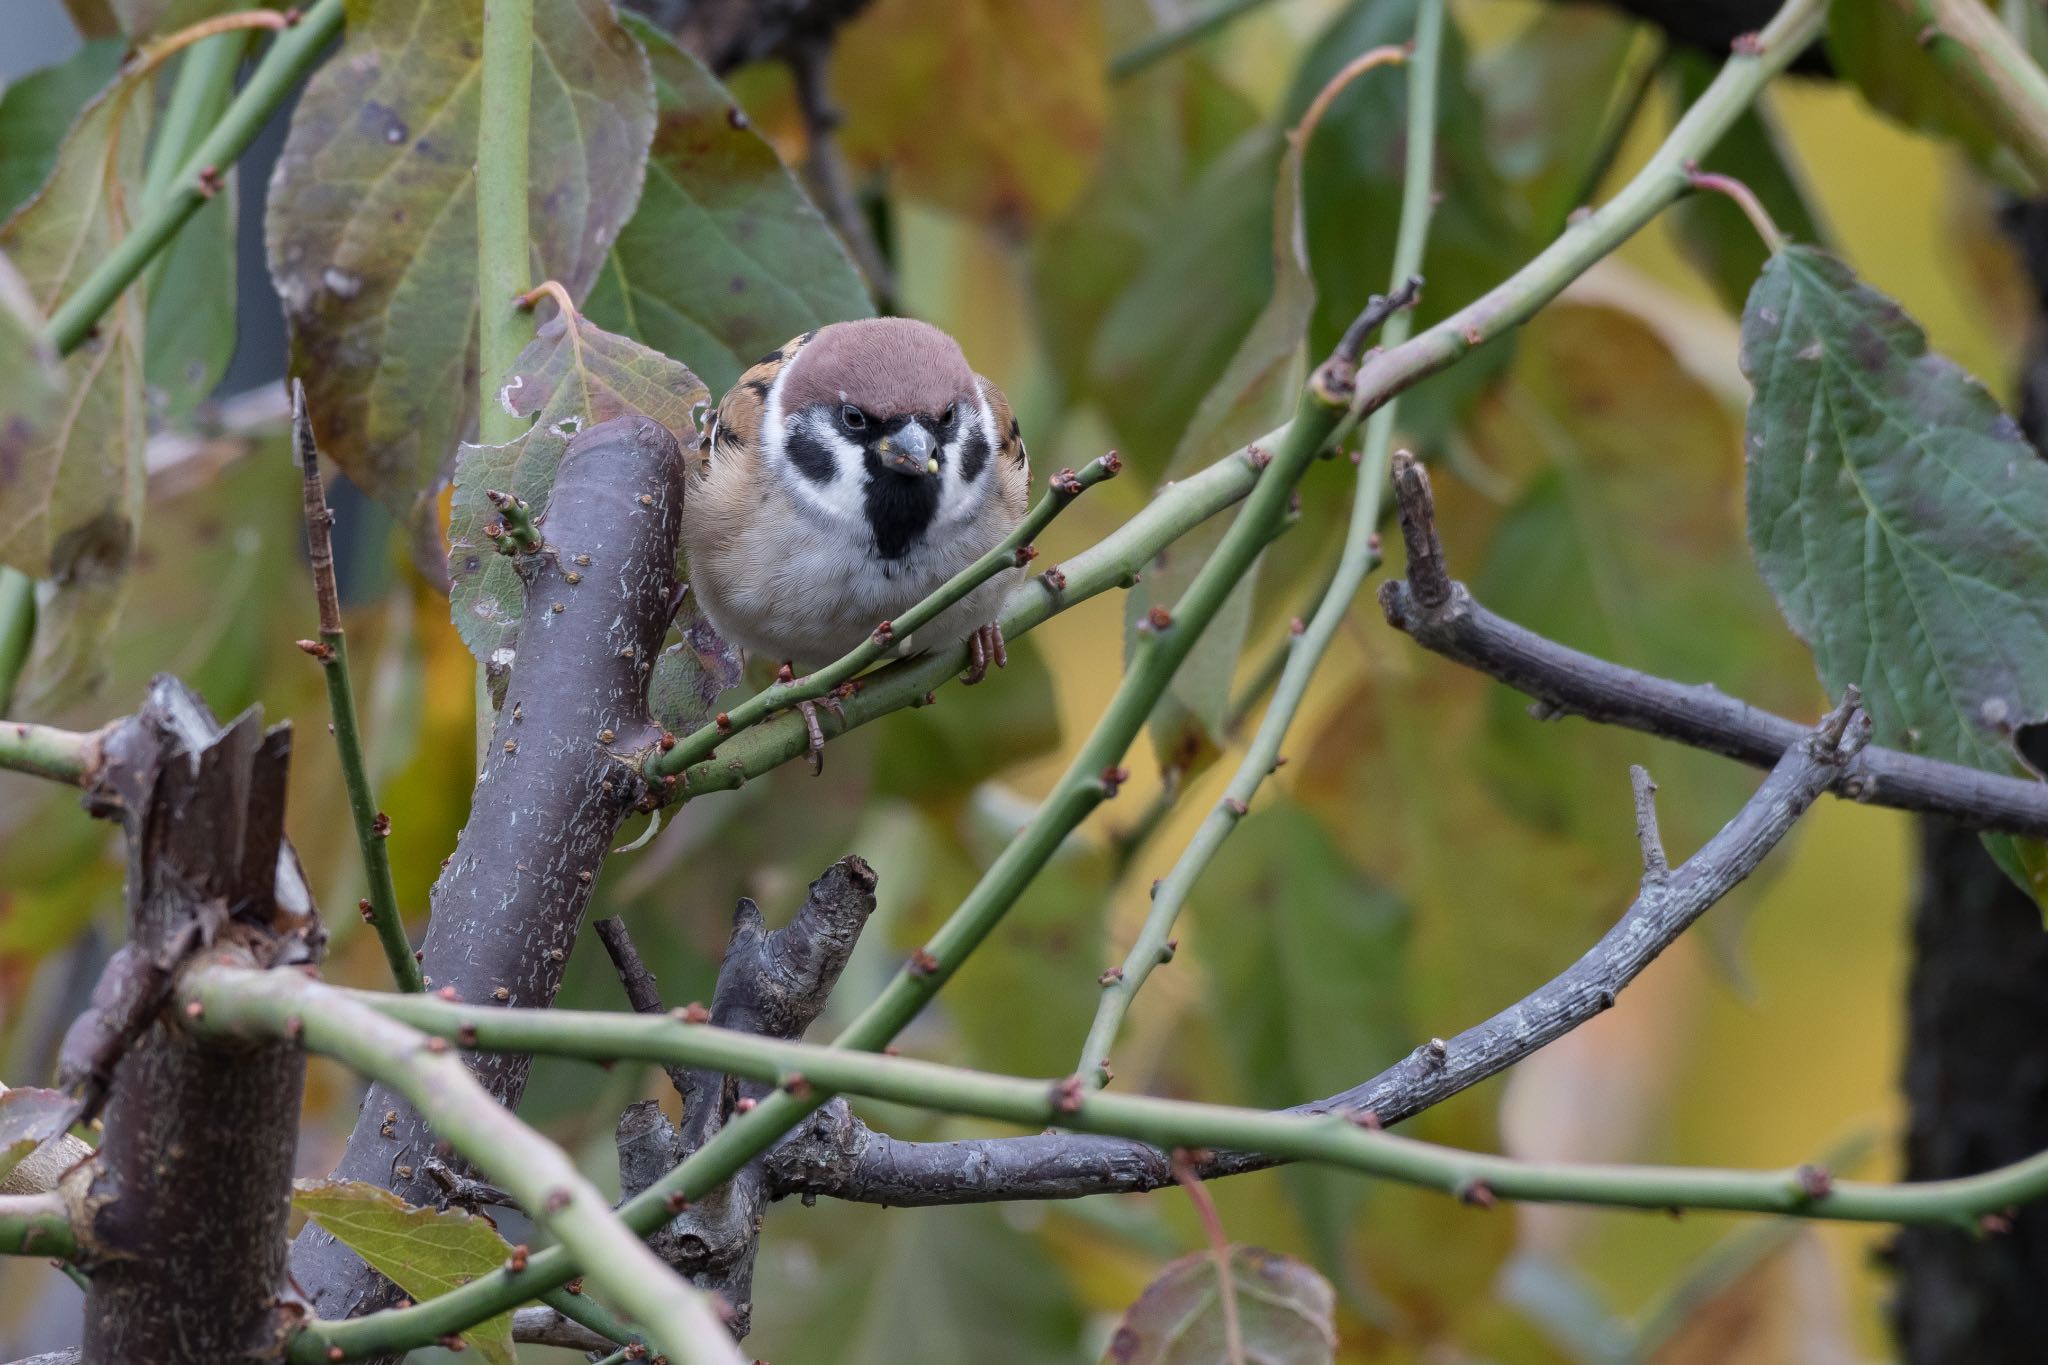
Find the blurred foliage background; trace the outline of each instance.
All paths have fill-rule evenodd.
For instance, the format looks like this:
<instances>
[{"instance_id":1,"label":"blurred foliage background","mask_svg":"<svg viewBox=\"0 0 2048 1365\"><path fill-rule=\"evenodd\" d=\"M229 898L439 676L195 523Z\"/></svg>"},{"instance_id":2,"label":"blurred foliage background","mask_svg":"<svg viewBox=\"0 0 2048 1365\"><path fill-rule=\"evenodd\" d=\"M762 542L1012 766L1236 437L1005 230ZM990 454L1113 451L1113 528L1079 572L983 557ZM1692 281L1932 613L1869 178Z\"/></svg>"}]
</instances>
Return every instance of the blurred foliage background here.
<instances>
[{"instance_id":1,"label":"blurred foliage background","mask_svg":"<svg viewBox=\"0 0 2048 1365\"><path fill-rule=\"evenodd\" d=\"M896 307L946 327L1017 405L1040 474L1118 447L1135 472L1081 501L1043 540L1047 563L1109 531L1177 468L1248 434L1200 411L1271 285L1271 204L1281 132L1342 60L1411 26L1403 0L1281 0L1116 83L1109 60L1186 8L1159 0L876 0L839 37L831 72L844 149L896 276ZM1659 779L1674 857L1732 814L1756 775L1631 734L1530 720L1519 697L1411 647L1362 599L1297 723L1284 769L1197 893L1176 960L1141 997L1115 1059L1119 1087L1274 1106L1328 1094L1504 1005L1577 956L1629 899L1635 876L1625 765L1643 761ZM1811 715L1822 697L1744 549L1734 313L1762 252L1713 205L1683 205L1590 274L1505 348L1422 388L1404 410L1404 442L1434 463L1453 570L1504 615L1619 661ZM1546 1158L1782 1165L1829 1155L1857 1175L1892 1176L1910 825L1897 814L1830 803L1598 1022L1414 1124L1429 1139ZM1231 1236L1310 1258L1339 1288L1345 1360L1850 1361L1885 1357L1883 1231L1537 1208L1487 1210L1339 1175L1288 1170L1225 1181L1215 1192ZM956 900L1063 763L1117 683L1124 604L1097 599L1028 638L991 683L835 740L821 780L797 766L684 807L649 844L607 868L592 915L623 914L674 1003L707 994L737 896L784 916L833 857L858 851L881 871L882 908L833 1004L849 1015ZM291 644L312 625L293 472L261 382L283 371L273 295L247 279L230 390L258 390L258 417L224 432L219 408L160 413L141 567L102 689L42 718L91 725L130 707L151 672L177 671L226 715L254 703L298 726L289 830L330 915L335 980L379 985L385 968L349 907L362 892L317 670ZM777 1209L764 1239L752 1351L776 1362L1092 1359L1115 1316L1165 1262L1202 1244L1186 1201L1166 1193L1061 1206L897 1212L829 1204ZM1142 843L1126 835L1162 784L1149 757L903 1043L913 1053L1032 1075L1071 1071L1098 987L1142 916L1147 891L1222 784L1222 700L1287 627L1334 554L1352 469L1339 459L1310 473L1302 522L1267 558L1233 648L1206 651L1177 689L1159 752L1196 758L1164 823ZM1654 147L1697 74L1645 28L1604 9L1514 0L1460 0L1425 320L1503 276ZM1788 81L1725 154L1784 158L1782 221L1831 245L2002 397L2020 345L2026 293L1993 225L1993 195L1956 153L1885 120L1844 85ZM414 916L464 817L472 767L472 665L406 532L360 496L340 503L352 651L402 899ZM0 776L0 1075L34 1084L121 928L119 840L63 792ZM1318 347L1387 271L1401 158L1399 77L1369 76L1340 98L1307 160L1308 238L1319 288ZM634 1097L673 1098L657 1071L542 1062L523 1110L612 1181L611 1119ZM55 0L14 0L6 24L49 28L58 76L13 69L0 116L32 100L55 129L104 77L113 54L77 47ZM78 1292L54 1269L0 1265L0 1354L74 1341ZM738 103L793 165L806 151L789 75L766 63L732 77ZM316 1062L299 1170L325 1174L355 1112L356 1083ZM586 944L574 957L566 1005L622 1005L603 953ZM959 1136L978 1127L872 1105L869 1119L903 1136ZM244 170L242 215L260 214L261 175Z\"/></svg>"}]
</instances>

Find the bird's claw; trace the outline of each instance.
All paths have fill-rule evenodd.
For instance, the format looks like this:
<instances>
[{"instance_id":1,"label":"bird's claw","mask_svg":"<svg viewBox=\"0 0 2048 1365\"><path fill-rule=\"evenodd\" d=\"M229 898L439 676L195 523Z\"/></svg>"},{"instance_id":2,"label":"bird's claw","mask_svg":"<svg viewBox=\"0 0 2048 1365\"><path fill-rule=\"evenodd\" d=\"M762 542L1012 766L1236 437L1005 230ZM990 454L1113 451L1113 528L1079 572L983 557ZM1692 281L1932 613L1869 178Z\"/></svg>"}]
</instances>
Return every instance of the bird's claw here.
<instances>
[{"instance_id":1,"label":"bird's claw","mask_svg":"<svg viewBox=\"0 0 2048 1365\"><path fill-rule=\"evenodd\" d=\"M825 739L817 714L820 703L808 700L796 702L796 707L804 720L808 738L809 762L813 776L822 775ZM843 711L834 700L827 698L823 704L843 722Z\"/></svg>"},{"instance_id":2,"label":"bird's claw","mask_svg":"<svg viewBox=\"0 0 2048 1365\"><path fill-rule=\"evenodd\" d=\"M972 686L984 680L991 662L996 668L1006 668L1008 661L1005 638L999 622L992 621L978 628L968 637L969 653L969 665L961 676L962 685Z\"/></svg>"}]
</instances>

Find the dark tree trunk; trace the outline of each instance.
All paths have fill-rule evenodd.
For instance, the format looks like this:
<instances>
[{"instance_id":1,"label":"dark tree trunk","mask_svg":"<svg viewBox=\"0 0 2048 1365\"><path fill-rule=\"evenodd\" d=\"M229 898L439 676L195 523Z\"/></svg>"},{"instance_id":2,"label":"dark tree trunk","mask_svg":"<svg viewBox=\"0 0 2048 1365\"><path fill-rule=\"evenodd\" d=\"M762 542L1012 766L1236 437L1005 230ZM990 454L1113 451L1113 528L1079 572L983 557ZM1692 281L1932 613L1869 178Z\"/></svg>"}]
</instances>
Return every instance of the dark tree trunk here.
<instances>
[{"instance_id":1,"label":"dark tree trunk","mask_svg":"<svg viewBox=\"0 0 2048 1365\"><path fill-rule=\"evenodd\" d=\"M422 956L428 984L474 1004L545 1008L554 1001L597 874L621 824L644 791L632 756L651 747L660 735L646 708L647 678L673 611L682 495L682 457L675 437L651 419L632 415L590 426L569 443L541 526L546 548L519 561L528 591L517 655L467 825L431 896L432 917ZM380 1085L371 1087L335 1177L383 1185L414 1205L433 1204L443 1191L429 1173L437 1145L414 1109ZM396 1297L393 1288L332 1236L309 1224L294 1247L292 1271L322 1318L356 1317ZM471 1053L465 1057L500 1103L516 1107L527 1079L529 1056Z\"/></svg>"},{"instance_id":2,"label":"dark tree trunk","mask_svg":"<svg viewBox=\"0 0 2048 1365\"><path fill-rule=\"evenodd\" d=\"M290 1185L303 1079L303 1054L291 1044L254 1045L194 1037L161 1013L179 967L201 952L267 967L313 959L320 934L290 851L280 852L290 733L284 726L265 733L253 711L223 730L181 683L159 678L141 712L112 734L88 803L128 828L130 941L114 959L65 1045L64 1070L93 1103L106 1094L106 1133L86 1195L92 1222L82 1235L90 1274L83 1356L87 1364L238 1365L275 1360L294 1313L284 1304Z\"/></svg>"},{"instance_id":3,"label":"dark tree trunk","mask_svg":"<svg viewBox=\"0 0 2048 1365\"><path fill-rule=\"evenodd\" d=\"M1904 1082L1909 1109L1905 1172L1911 1180L1970 1175L2048 1149L2048 939L2040 909L1997 869L1975 835L1935 820L1921 820L1922 870L1913 913L1913 961L1908 992L1909 1022ZM1992 1365L2048 1358L2048 1213L2038 1205L2016 1212L2007 1229L1987 1236L1936 1225L1903 1229L1893 1246L1897 1280L1894 1319L1903 1359L1914 1365ZM2005 225L2035 284L2037 324L2019 375L2022 427L2038 449L2048 435L2048 201L2015 204ZM2023 745L2038 765L2048 754L2038 730Z\"/></svg>"}]
</instances>

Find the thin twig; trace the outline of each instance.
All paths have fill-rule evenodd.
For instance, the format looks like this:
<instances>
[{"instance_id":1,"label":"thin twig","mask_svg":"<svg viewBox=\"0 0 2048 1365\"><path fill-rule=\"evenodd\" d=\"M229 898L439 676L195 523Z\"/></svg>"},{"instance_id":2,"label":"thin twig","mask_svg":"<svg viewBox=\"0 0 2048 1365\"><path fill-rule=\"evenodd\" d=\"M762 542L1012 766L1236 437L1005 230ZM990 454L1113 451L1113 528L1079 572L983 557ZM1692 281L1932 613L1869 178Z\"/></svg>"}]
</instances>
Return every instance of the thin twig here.
<instances>
[{"instance_id":1,"label":"thin twig","mask_svg":"<svg viewBox=\"0 0 2048 1365\"><path fill-rule=\"evenodd\" d=\"M1177 1149L1173 1161L1174 1177L1195 1209L1204 1230L1216 1269L1227 1365L1244 1365L1245 1357L1236 1286L1233 1273L1230 1243L1214 1201L1196 1171L1190 1154L1184 1149Z\"/></svg>"},{"instance_id":2,"label":"thin twig","mask_svg":"<svg viewBox=\"0 0 2048 1365\"><path fill-rule=\"evenodd\" d=\"M1669 876L1668 858L1661 839L1655 796L1658 789L1647 770L1641 765L1631 765L1629 770L1635 809L1636 833L1643 864L1643 880L1645 884L1662 884Z\"/></svg>"},{"instance_id":3,"label":"thin twig","mask_svg":"<svg viewBox=\"0 0 2048 1365\"><path fill-rule=\"evenodd\" d=\"M805 131L805 173L824 213L854 259L883 312L892 311L897 294L894 274L869 226L836 135L842 117L830 98L827 80L831 41L830 33L818 33L794 40L786 54Z\"/></svg>"},{"instance_id":4,"label":"thin twig","mask_svg":"<svg viewBox=\"0 0 2048 1365\"><path fill-rule=\"evenodd\" d=\"M351 813L368 884L369 896L358 904L363 920L375 930L395 982L402 991L422 991L426 986L399 908L387 845L389 819L378 809L368 773L348 663L346 639L341 617L331 534L334 516L326 501L317 448L301 382L291 380L294 451L301 468L309 565L315 589L319 621L319 642L301 641L299 646L321 664L329 702L331 721Z\"/></svg>"},{"instance_id":5,"label":"thin twig","mask_svg":"<svg viewBox=\"0 0 2048 1365\"><path fill-rule=\"evenodd\" d=\"M1577 716L1658 736L1757 766L1768 766L1805 732L1798 723L1751 705L1710 685L1686 685L1633 670L1555 643L1492 613L1446 575L1427 477L1419 465L1396 472L1395 490L1410 551L1410 577L1382 585L1379 600L1389 622L1427 649L1497 679L1540 702L1547 716ZM1849 800L1936 815L1976 830L2048 837L2048 785L1872 745L1837 775L1831 791Z\"/></svg>"},{"instance_id":6,"label":"thin twig","mask_svg":"<svg viewBox=\"0 0 2048 1365\"><path fill-rule=\"evenodd\" d=\"M1380 561L1377 523L1398 404L1397 397L1375 411L1367 423L1365 446L1344 546L1335 572L1308 624L1288 636L1287 653L1271 703L1224 793L1155 890L1146 918L1120 969L1104 974L1102 993L1076 1069L1090 1087L1109 1083L1110 1058L1123 1018L1154 967L1170 958L1169 942L1180 911L1213 856L1242 820L1255 794L1280 761L1280 749L1326 651L1349 612L1359 588ZM1430 0L1419 8L1414 53L1408 64L1407 173L1390 292L1377 297L1340 340L1336 355L1355 366L1372 331L1384 323L1388 346L1405 342L1421 284L1419 270L1431 211L1438 79L1444 20L1441 0Z\"/></svg>"},{"instance_id":7,"label":"thin twig","mask_svg":"<svg viewBox=\"0 0 2048 1365\"><path fill-rule=\"evenodd\" d=\"M594 921L593 927L612 962L630 1006L638 1014L661 1014L665 1010L657 979L638 953L622 918L615 916ZM663 1068L679 1096L687 1096L690 1089L688 1068L677 1065Z\"/></svg>"}]
</instances>

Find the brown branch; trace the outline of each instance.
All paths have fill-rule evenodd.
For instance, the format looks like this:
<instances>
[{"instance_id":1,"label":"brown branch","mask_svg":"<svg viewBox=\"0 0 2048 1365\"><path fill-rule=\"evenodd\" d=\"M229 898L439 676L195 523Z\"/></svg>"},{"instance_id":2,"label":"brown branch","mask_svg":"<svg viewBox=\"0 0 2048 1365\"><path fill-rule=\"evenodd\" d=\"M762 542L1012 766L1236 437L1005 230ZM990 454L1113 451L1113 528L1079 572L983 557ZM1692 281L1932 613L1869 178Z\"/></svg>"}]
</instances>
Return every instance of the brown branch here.
<instances>
[{"instance_id":1,"label":"brown branch","mask_svg":"<svg viewBox=\"0 0 2048 1365\"><path fill-rule=\"evenodd\" d=\"M1544 718L1571 715L1652 734L1761 767L1769 767L1806 732L1797 722L1754 707L1709 685L1687 685L1649 675L1567 648L1497 616L1479 604L1464 585L1447 578L1426 474L1418 463L1397 461L1394 476L1404 536L1409 546L1410 577L1381 585L1380 601L1388 622L1434 652L1493 677L1540 702ZM2048 837L2048 783L2010 777L1873 745L1837 773L1830 789L1835 795L1872 804L1933 814L1977 829Z\"/></svg>"},{"instance_id":2,"label":"brown branch","mask_svg":"<svg viewBox=\"0 0 2048 1365\"><path fill-rule=\"evenodd\" d=\"M81 1202L80 1259L89 1269L84 1357L200 1365L271 1360L291 1317L283 1302L291 1182L304 1054L289 1042L242 1043L198 1037L161 1014L166 982L196 952L262 967L313 961L323 941L316 917L279 897L289 727L264 730L254 710L223 728L182 683L159 677L138 715L112 729L87 802L94 813L121 818L128 834L128 897L131 943L116 959L66 1046L67 1070L92 1089L107 1087L106 1133Z\"/></svg>"},{"instance_id":3,"label":"brown branch","mask_svg":"<svg viewBox=\"0 0 2048 1365\"><path fill-rule=\"evenodd\" d=\"M639 955L622 918L612 917L593 922L593 927L613 964L631 1008L639 1014L660 1014L664 1009L657 979ZM679 1065L670 1065L663 1068L679 1096L687 1098L690 1086L688 1069Z\"/></svg>"},{"instance_id":4,"label":"brown branch","mask_svg":"<svg viewBox=\"0 0 2048 1365\"><path fill-rule=\"evenodd\" d=\"M551 552L520 558L529 602L514 668L466 826L431 896L431 919L422 961L429 985L473 1002L546 1007L556 995L598 872L622 823L644 792L635 766L620 757L653 746L660 731L645 709L646 680L670 615L680 523L681 453L674 435L650 419L632 415L593 425L574 437L561 464L545 525ZM413 1204L433 1204L442 1192L427 1170L436 1143L412 1107L380 1085L372 1086L336 1176L382 1184ZM321 1317L348 1317L387 1303L395 1292L334 1237L309 1225L294 1248L293 1273ZM527 1080L530 1057L470 1054L480 1080L502 1104L515 1105Z\"/></svg>"},{"instance_id":5,"label":"brown branch","mask_svg":"<svg viewBox=\"0 0 2048 1365\"><path fill-rule=\"evenodd\" d=\"M829 35L812 35L792 44L786 51L805 131L805 177L818 204L854 259L883 312L893 311L897 283L889 263L871 230L836 135L841 115L831 101L827 85L831 41Z\"/></svg>"}]
</instances>

